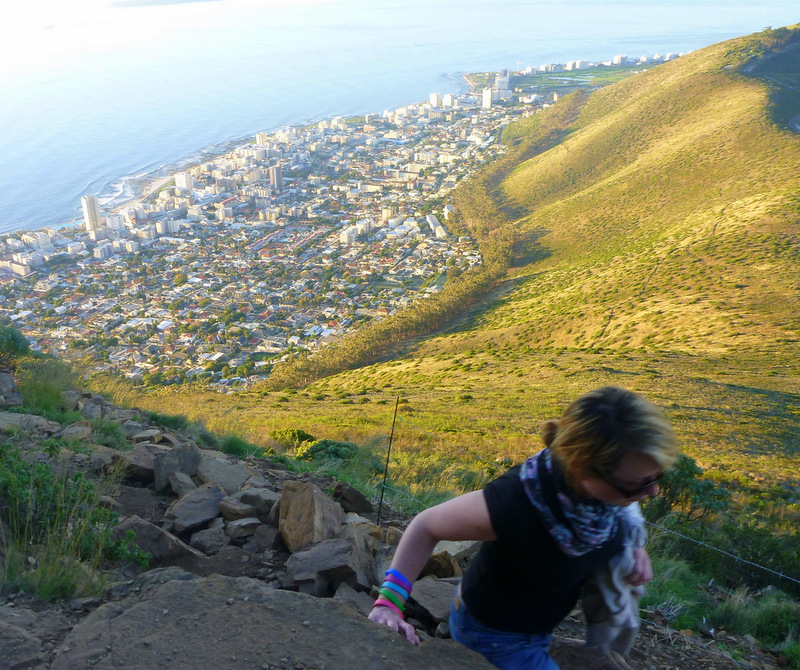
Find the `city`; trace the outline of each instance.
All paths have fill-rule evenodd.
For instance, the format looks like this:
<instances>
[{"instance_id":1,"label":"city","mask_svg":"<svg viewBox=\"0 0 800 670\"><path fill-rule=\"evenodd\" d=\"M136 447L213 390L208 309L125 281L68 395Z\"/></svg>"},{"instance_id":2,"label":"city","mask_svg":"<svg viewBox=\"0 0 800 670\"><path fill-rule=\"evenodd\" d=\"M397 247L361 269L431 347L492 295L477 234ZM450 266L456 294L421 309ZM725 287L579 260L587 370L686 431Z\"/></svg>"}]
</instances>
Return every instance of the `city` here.
<instances>
[{"instance_id":1,"label":"city","mask_svg":"<svg viewBox=\"0 0 800 670\"><path fill-rule=\"evenodd\" d=\"M21 233L0 239L0 320L14 325L40 350L70 357L92 358L93 369L114 372L155 385L202 380L220 387L245 386L268 373L273 363L299 348L313 351L332 342L365 321L390 314L439 290L448 278L483 262L475 241L456 232L455 213L445 198L458 182L504 151L500 138L505 124L550 105L557 96L512 88L514 77L502 71L483 90L458 96L432 93L428 102L360 118L336 118L305 127L290 127L257 136L224 154L160 180L150 196L103 214L94 194L82 197L83 225Z\"/></svg>"}]
</instances>

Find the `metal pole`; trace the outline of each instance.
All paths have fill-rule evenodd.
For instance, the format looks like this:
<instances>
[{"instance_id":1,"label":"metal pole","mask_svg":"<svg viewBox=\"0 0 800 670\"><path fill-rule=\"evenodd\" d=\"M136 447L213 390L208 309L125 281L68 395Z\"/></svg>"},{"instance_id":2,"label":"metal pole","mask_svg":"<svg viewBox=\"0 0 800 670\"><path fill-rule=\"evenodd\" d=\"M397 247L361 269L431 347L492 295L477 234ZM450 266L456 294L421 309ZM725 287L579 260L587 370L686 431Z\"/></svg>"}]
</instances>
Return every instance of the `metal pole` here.
<instances>
[{"instance_id":1,"label":"metal pole","mask_svg":"<svg viewBox=\"0 0 800 670\"><path fill-rule=\"evenodd\" d=\"M387 476L390 456L394 433L399 402L399 397L398 395L396 402L391 430L387 452L383 480L377 517L377 525L380 525L381 515Z\"/></svg>"}]
</instances>

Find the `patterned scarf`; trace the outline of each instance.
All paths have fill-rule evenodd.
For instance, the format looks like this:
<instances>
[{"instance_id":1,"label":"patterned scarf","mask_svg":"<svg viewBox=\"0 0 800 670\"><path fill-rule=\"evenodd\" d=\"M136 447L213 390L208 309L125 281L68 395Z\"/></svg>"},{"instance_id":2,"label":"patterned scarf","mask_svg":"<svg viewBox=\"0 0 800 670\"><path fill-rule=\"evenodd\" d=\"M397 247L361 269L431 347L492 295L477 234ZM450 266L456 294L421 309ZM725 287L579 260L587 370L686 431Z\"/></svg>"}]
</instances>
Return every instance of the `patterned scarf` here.
<instances>
[{"instance_id":1,"label":"patterned scarf","mask_svg":"<svg viewBox=\"0 0 800 670\"><path fill-rule=\"evenodd\" d=\"M615 535L618 527L620 507L597 500L580 498L567 486L558 463L554 461L550 449L546 448L525 461L522 466L520 476L524 489L550 534L564 553L570 556L580 556L600 547Z\"/></svg>"}]
</instances>

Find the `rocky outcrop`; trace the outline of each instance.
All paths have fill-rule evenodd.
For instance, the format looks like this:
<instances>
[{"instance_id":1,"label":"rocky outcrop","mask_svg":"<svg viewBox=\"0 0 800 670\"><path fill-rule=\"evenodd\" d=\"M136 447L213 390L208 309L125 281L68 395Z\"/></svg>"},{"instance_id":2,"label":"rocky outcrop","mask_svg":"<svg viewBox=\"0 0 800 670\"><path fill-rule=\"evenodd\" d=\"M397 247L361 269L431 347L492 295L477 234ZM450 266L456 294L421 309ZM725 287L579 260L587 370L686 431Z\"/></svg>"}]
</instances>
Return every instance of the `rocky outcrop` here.
<instances>
[{"instance_id":1,"label":"rocky outcrop","mask_svg":"<svg viewBox=\"0 0 800 670\"><path fill-rule=\"evenodd\" d=\"M387 627L371 623L341 600L311 597L303 594L274 589L259 580L216 576L200 579L185 575L183 579L150 586L142 584L121 600L102 605L73 629L59 650L52 665L52 670L70 670L90 667L99 670L169 667L174 670L194 670L199 667L232 670L250 670L254 668L339 670L357 668L386 668L406 670L410 667L485 669L492 668L483 658L450 640L433 640L418 647L411 645Z\"/></svg>"}]
</instances>

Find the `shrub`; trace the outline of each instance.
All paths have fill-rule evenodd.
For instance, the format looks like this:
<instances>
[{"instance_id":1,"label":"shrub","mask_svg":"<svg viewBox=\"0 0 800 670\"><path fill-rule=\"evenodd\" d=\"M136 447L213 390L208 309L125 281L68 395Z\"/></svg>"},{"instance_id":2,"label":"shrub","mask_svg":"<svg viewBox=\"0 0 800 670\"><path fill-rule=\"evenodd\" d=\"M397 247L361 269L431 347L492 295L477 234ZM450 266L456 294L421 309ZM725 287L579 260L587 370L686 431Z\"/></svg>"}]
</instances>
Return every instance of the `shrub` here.
<instances>
[{"instance_id":1,"label":"shrub","mask_svg":"<svg viewBox=\"0 0 800 670\"><path fill-rule=\"evenodd\" d=\"M153 423L159 426L176 430L183 430L187 429L189 425L189 421L187 417L183 415L168 415L153 411L147 413L148 419Z\"/></svg>"},{"instance_id":2,"label":"shrub","mask_svg":"<svg viewBox=\"0 0 800 670\"><path fill-rule=\"evenodd\" d=\"M29 412L39 414L51 420L66 422L73 418L74 413L64 413L62 392L74 387L76 380L76 376L70 365L51 357L29 358L19 364L17 372L17 380L20 392L23 398L23 408ZM81 414L76 416L84 418Z\"/></svg>"},{"instance_id":3,"label":"shrub","mask_svg":"<svg viewBox=\"0 0 800 670\"><path fill-rule=\"evenodd\" d=\"M6 557L0 566L0 585L7 589L26 589L46 600L70 598L80 595L101 593L103 585L97 569L102 560L123 561L135 560L144 568L149 562L149 555L134 547L131 535L121 540L112 540L111 534L118 521L117 514L100 505L96 485L79 472L69 476L55 475L46 463L28 464L14 448L7 444L0 444L0 552Z\"/></svg>"},{"instance_id":4,"label":"shrub","mask_svg":"<svg viewBox=\"0 0 800 670\"><path fill-rule=\"evenodd\" d=\"M297 449L300 445L306 442L314 442L316 438L302 429L294 428L284 428L275 430L270 433L270 437L282 446L284 449L291 450Z\"/></svg>"},{"instance_id":5,"label":"shrub","mask_svg":"<svg viewBox=\"0 0 800 670\"><path fill-rule=\"evenodd\" d=\"M264 449L248 442L237 436L231 435L224 438L220 444L220 448L224 453L242 458L253 455L264 453Z\"/></svg>"},{"instance_id":6,"label":"shrub","mask_svg":"<svg viewBox=\"0 0 800 670\"><path fill-rule=\"evenodd\" d=\"M324 438L313 442L304 442L296 451L295 457L300 460L310 461L315 460L347 460L353 457L358 451L358 446L352 443Z\"/></svg>"},{"instance_id":7,"label":"shrub","mask_svg":"<svg viewBox=\"0 0 800 670\"><path fill-rule=\"evenodd\" d=\"M12 368L16 367L16 361L30 352L30 346L27 340L19 330L13 327L7 326L0 326L0 368L7 367Z\"/></svg>"}]
</instances>

